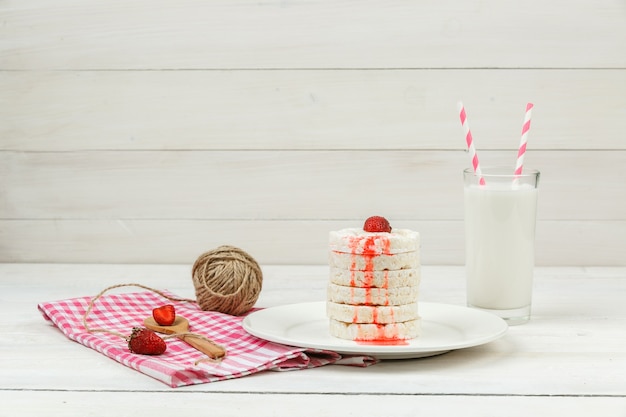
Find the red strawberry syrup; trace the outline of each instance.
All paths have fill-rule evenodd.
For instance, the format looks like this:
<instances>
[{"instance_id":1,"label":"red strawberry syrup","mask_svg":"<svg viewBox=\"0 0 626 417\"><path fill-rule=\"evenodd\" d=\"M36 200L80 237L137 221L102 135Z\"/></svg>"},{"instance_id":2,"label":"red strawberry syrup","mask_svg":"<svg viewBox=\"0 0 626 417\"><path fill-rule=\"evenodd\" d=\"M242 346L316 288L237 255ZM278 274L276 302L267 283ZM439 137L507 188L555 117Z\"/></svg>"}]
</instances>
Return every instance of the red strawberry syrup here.
<instances>
[{"instance_id":1,"label":"red strawberry syrup","mask_svg":"<svg viewBox=\"0 0 626 417\"><path fill-rule=\"evenodd\" d=\"M379 340L356 340L356 343L360 345L377 346L408 346L409 344L407 340L399 339L381 339Z\"/></svg>"},{"instance_id":2,"label":"red strawberry syrup","mask_svg":"<svg viewBox=\"0 0 626 417\"><path fill-rule=\"evenodd\" d=\"M363 248L361 254L365 260L365 264L363 269L365 282L364 285L366 293L365 302L366 305L372 305L372 290L374 282L374 265L373 258L381 254L385 254L390 255L390 242L388 236L378 234L365 237ZM386 337L384 333L384 325L379 324L377 315L378 309L373 309L375 315L372 322L377 325L377 334L375 340L356 340L357 344L365 345L392 346L405 345L409 344L407 340L399 338L397 334ZM354 287L356 287L356 281L355 276L357 269L357 259L359 243L363 241L363 237L356 237L350 239L349 245L352 257L351 266L351 282L350 284L352 288L351 301L354 301ZM385 281L384 288L388 288L388 271L384 270ZM382 243L382 251L378 252L375 245L378 242ZM357 322L357 314L356 309L353 318L353 323ZM387 298L385 305L390 304Z\"/></svg>"}]
</instances>

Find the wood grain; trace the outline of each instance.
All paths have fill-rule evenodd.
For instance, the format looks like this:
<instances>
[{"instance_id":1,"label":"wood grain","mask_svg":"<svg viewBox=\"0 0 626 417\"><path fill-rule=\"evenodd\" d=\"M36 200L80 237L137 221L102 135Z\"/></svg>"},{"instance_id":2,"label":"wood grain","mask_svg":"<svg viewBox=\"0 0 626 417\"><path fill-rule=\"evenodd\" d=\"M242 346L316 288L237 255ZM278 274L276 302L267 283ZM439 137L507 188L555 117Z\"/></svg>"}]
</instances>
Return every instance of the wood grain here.
<instances>
[{"instance_id":1,"label":"wood grain","mask_svg":"<svg viewBox=\"0 0 626 417\"><path fill-rule=\"evenodd\" d=\"M263 262L317 264L326 263L327 231L345 227L358 227L367 216L377 212L390 218L393 224L416 229L423 234L423 262L427 264L459 264L463 262L463 211L461 169L467 164L465 152L420 151L321 151L317 152L217 151L160 152L156 151L81 151L73 152L6 152L1 154L0 205L2 232L0 260L7 262L189 262L205 250L227 243L247 249ZM594 152L601 163L595 167L585 151L530 151L526 163L541 167L537 262L541 265L619 265L624 262L626 201L623 170L624 152ZM484 151L484 160L498 162L515 155L509 151Z\"/></svg>"},{"instance_id":2,"label":"wood grain","mask_svg":"<svg viewBox=\"0 0 626 417\"><path fill-rule=\"evenodd\" d=\"M2 262L120 263L155 264L170 263L191 265L201 253L224 244L232 244L249 252L261 263L291 265L327 265L328 231L348 226L360 226L357 219L333 220L127 220L46 220L0 220L0 253ZM536 244L536 264L542 266L576 265L585 266L601 265L621 266L626 245L626 221L543 220L538 222ZM464 261L464 230L462 221L423 221L403 220L395 223L421 232L421 261L423 265L462 265Z\"/></svg>"},{"instance_id":3,"label":"wood grain","mask_svg":"<svg viewBox=\"0 0 626 417\"><path fill-rule=\"evenodd\" d=\"M580 407L586 416L593 406L606 406L601 415L623 415L626 384L623 377L626 367L625 338L621 329L626 317L623 302L625 268L536 268L533 304L533 316L528 324L511 328L503 338L491 343L420 360L386 361L369 368L331 366L294 372L266 372L233 380L182 388L175 390L67 339L33 307L40 302L92 295L111 285L133 281L155 288L166 288L183 297L194 296L189 265L124 265L2 264L0 275L13 277L0 282L4 298L0 311L14 319L0 323L0 328L5 336L0 343L4 353L0 358L4 377L0 390L7 406L17 404L41 416L42 409L24 393L66 412L92 410L94 403L137 406L137 396L146 396L140 407L160 415L171 414L171 409L161 410L162 404L156 398L166 396L184 407L206 405L207 398L218 398L211 408L239 415L244 406L233 409L227 399L240 398L243 405L249 396L253 404L270 403L275 407L266 409L268 415L275 415L277 405L290 398L308 400L320 396L343 399L334 404L339 407L362 403L380 404L376 399L385 398L405 404L413 414L427 397L426 406L439 403L433 396L446 401L443 415L457 414L464 406L473 405L470 415L491 415L494 410L506 410L507 415L527 415L528 410L543 406ZM328 266L264 266L264 287L258 306L268 307L293 302L324 300ZM423 267L420 301L465 304L463 267ZM509 413L507 405L519 405L521 412L514 411ZM381 405L372 415L386 414ZM319 415L320 407L307 415ZM288 401L283 407L298 406Z\"/></svg>"},{"instance_id":4,"label":"wood grain","mask_svg":"<svg viewBox=\"0 0 626 417\"><path fill-rule=\"evenodd\" d=\"M310 151L243 151L189 151L167 152L150 151L62 152L7 152L0 154L0 188L4 190L0 202L0 211L3 219L212 219L270 220L329 219L364 219L376 211L393 219L426 220L459 220L463 218L462 170L469 165L466 153L461 151ZM525 159L527 167L536 167L541 170L539 218L557 220L626 220L626 174L622 168L626 163L626 152L596 151L591 159L588 151L529 151ZM488 151L480 153L483 165L510 165L513 171L516 151Z\"/></svg>"},{"instance_id":5,"label":"wood grain","mask_svg":"<svg viewBox=\"0 0 626 417\"><path fill-rule=\"evenodd\" d=\"M626 4L612 0L503 3L498 0L367 1L180 1L62 0L9 0L0 2L0 94L0 262L183 262L211 246L226 243L249 248L264 261L283 263L325 263L325 230L356 224L373 213L384 214L396 222L411 225L424 234L423 258L426 263L462 264L462 208L459 171L468 164L456 109L458 99L465 103L482 164L514 162L526 102L535 104L526 165L542 170L538 232L539 264L626 265L624 236L626 143L622 121L626 119Z\"/></svg>"},{"instance_id":6,"label":"wood grain","mask_svg":"<svg viewBox=\"0 0 626 417\"><path fill-rule=\"evenodd\" d=\"M464 100L478 149L517 149L526 103L531 100L535 105L529 148L537 150L600 149L626 149L622 121L626 116L626 70L495 70L407 69L403 70L205 71L23 71L3 73L0 79L0 120L0 150L67 151L86 150L194 150L255 149L296 150L359 149L431 149L463 150L465 146L456 108L457 101Z\"/></svg>"},{"instance_id":7,"label":"wood grain","mask_svg":"<svg viewBox=\"0 0 626 417\"><path fill-rule=\"evenodd\" d=\"M491 410L506 410L508 417L523 417L531 413L535 415L553 415L564 412L571 416L593 415L601 409L604 417L621 417L626 401L622 398L600 397L566 397L441 396L433 395L421 395L417 398L411 394L393 396L393 407L389 406L390 395L360 395L358 399L342 395L314 394L247 394L243 403L241 393L215 393L211 392L211 408L223 417L240 416L242 412L250 412L259 417L272 416L279 410L292 415L307 416L317 416L321 413L334 413L346 407L362 416L382 415L393 409L396 417L411 417L418 413L426 413L431 416L448 416L462 411L466 417L481 417ZM122 414L142 403L141 410L155 417L168 415L160 404L164 392L124 392L106 393L70 392L63 394L63 407L59 407L60 397L58 392L19 391L11 393L5 401L6 408L20 409L23 417L38 417L44 413L50 417L83 417L87 411L94 417L106 417L112 413ZM185 400L175 406L180 412L193 414L199 408L206 407L205 394L185 394ZM233 403L241 404L236 411L232 408Z\"/></svg>"},{"instance_id":8,"label":"wood grain","mask_svg":"<svg viewBox=\"0 0 626 417\"><path fill-rule=\"evenodd\" d=\"M186 0L173 3L165 0L145 1L97 0L86 3L78 1L13 0L1 2L4 18L3 33L6 44L0 57L5 69L146 69L317 68L620 68L626 67L626 46L625 3L616 0L576 1L556 1L528 0L524 2L432 0L414 2L407 0L358 2L353 0L293 2L289 1L218 1Z\"/></svg>"}]
</instances>

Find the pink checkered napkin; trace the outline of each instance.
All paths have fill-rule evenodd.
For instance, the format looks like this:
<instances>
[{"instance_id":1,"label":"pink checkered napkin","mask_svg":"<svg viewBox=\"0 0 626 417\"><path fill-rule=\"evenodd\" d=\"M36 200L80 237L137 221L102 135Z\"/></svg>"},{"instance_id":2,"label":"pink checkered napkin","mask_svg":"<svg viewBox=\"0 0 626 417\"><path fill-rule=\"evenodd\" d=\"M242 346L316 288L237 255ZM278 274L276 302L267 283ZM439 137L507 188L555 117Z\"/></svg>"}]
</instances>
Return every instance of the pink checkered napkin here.
<instances>
[{"instance_id":1,"label":"pink checkered napkin","mask_svg":"<svg viewBox=\"0 0 626 417\"><path fill-rule=\"evenodd\" d=\"M151 291L142 292L104 295L98 299L88 317L88 323L91 328L101 328L129 335L135 326L143 326L143 320L152 315L152 309L165 304L174 304L177 314L189 319L190 331L204 335L227 349L227 356L220 363L204 362L195 365L196 361L208 357L176 338L167 339L167 352L156 357L131 353L124 338L106 333L90 333L85 330L82 319L92 297L85 297L41 303L37 306L46 319L52 321L68 338L95 350L124 365L148 375L173 387L212 382L240 377L266 370L277 370L282 371L312 368L330 364L337 364L366 367L377 362L374 358L363 356L343 356L330 351L292 347L266 341L248 334L242 327L243 318L215 312L202 311L196 303L171 301ZM172 297L180 298L168 292Z\"/></svg>"}]
</instances>

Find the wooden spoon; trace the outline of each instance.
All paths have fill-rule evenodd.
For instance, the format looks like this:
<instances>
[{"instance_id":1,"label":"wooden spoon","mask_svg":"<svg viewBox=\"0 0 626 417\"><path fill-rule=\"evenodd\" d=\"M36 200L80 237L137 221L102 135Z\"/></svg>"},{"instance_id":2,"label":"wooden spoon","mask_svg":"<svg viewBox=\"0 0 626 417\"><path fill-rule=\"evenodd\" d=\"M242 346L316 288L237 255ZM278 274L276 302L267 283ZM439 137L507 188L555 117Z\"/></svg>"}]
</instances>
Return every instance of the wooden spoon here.
<instances>
[{"instance_id":1,"label":"wooden spoon","mask_svg":"<svg viewBox=\"0 0 626 417\"><path fill-rule=\"evenodd\" d=\"M177 337L196 349L202 352L213 359L218 359L224 357L226 353L225 349L208 340L190 335L182 335ZM145 318L144 323L145 327L159 333L170 334L185 333L189 332L189 323L187 319L181 316L177 316L173 324L169 326L161 326L155 321L153 317Z\"/></svg>"}]
</instances>

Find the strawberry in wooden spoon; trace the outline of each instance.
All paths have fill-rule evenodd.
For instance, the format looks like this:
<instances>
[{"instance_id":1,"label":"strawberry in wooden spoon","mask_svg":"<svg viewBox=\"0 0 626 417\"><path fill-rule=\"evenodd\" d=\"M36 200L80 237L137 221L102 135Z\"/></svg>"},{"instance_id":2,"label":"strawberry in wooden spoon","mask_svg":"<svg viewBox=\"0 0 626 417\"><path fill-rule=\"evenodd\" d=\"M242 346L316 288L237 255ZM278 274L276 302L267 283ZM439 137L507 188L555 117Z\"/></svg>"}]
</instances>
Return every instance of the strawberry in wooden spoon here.
<instances>
[{"instance_id":1,"label":"strawberry in wooden spoon","mask_svg":"<svg viewBox=\"0 0 626 417\"><path fill-rule=\"evenodd\" d=\"M226 351L223 347L218 345L206 338L202 336L194 334L189 334L189 321L184 317L180 316L176 316L175 321L169 326L159 325L153 317L146 318L144 321L146 328L165 334L174 335L196 349L202 352L213 359L220 359L226 356Z\"/></svg>"},{"instance_id":2,"label":"strawberry in wooden spoon","mask_svg":"<svg viewBox=\"0 0 626 417\"><path fill-rule=\"evenodd\" d=\"M162 326L170 326L174 323L176 316L175 307L170 304L153 309L152 313L154 318L155 322Z\"/></svg>"}]
</instances>

